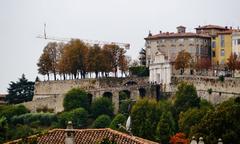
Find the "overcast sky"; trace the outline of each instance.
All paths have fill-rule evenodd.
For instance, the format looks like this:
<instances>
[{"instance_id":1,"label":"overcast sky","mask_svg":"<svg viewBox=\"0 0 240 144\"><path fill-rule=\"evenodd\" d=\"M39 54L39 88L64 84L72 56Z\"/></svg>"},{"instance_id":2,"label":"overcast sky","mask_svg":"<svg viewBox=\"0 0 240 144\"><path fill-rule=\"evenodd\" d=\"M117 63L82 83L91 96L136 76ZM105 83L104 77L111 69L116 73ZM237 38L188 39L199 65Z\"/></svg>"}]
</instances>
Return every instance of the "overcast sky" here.
<instances>
[{"instance_id":1,"label":"overcast sky","mask_svg":"<svg viewBox=\"0 0 240 144\"><path fill-rule=\"evenodd\" d=\"M6 93L8 85L11 81L15 81L24 73L29 80L34 80L38 74L36 64L47 41L41 39L37 39L36 36L43 33L43 24L47 23L47 35L51 36L67 38L78 38L96 40L113 41L130 43L131 47L127 54L136 58L140 48L144 47L144 39L150 29L153 34L161 31L176 31L175 27L179 25L183 25L187 27L187 31L193 31L198 25L211 24L226 26L240 26L240 14L239 12L240 0L37 0L0 0L0 93Z\"/></svg>"}]
</instances>

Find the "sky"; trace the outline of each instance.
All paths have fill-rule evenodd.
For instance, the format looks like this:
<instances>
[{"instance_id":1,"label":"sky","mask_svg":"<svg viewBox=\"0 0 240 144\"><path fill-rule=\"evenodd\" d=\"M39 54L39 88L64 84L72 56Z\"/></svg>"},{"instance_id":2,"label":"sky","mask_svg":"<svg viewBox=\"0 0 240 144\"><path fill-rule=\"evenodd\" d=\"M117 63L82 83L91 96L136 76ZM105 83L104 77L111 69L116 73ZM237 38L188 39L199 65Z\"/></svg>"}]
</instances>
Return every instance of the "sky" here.
<instances>
[{"instance_id":1,"label":"sky","mask_svg":"<svg viewBox=\"0 0 240 144\"><path fill-rule=\"evenodd\" d=\"M36 36L43 33L43 24L47 24L46 32L48 36L67 38L75 38L129 43L131 46L127 53L130 56L134 59L138 58L138 53L144 46L144 39L150 30L154 34L164 31L175 32L177 26L182 25L186 26L188 31L194 31L194 28L200 25L213 24L224 26L231 26L236 27L240 26L240 17L239 10L240 0L0 0L0 93L7 93L10 81L17 81L20 76L24 73L28 79L33 81L39 75L41 80L42 77L38 74L36 65L44 47L49 41L36 38Z\"/></svg>"}]
</instances>

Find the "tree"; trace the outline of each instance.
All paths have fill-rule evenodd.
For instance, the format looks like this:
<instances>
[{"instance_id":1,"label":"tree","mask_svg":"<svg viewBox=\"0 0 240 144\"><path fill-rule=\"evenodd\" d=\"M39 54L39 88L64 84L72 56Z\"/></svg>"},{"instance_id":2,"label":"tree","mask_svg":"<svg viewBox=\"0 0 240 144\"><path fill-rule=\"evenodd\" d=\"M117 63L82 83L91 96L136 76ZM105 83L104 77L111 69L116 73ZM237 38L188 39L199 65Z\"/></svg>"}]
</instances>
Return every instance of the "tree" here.
<instances>
[{"instance_id":1,"label":"tree","mask_svg":"<svg viewBox=\"0 0 240 144\"><path fill-rule=\"evenodd\" d=\"M122 48L120 48L119 53L119 59L118 63L119 67L119 71L120 69L123 77L123 74L127 75L125 73L128 69L128 61L126 56L125 55L126 51Z\"/></svg>"},{"instance_id":2,"label":"tree","mask_svg":"<svg viewBox=\"0 0 240 144\"><path fill-rule=\"evenodd\" d=\"M64 98L63 104L65 112L66 111L67 111L77 108L82 107L86 109L87 110L91 109L90 108L90 104L88 100L88 96L86 92L85 91L78 88L74 88L72 89L66 93L65 97Z\"/></svg>"},{"instance_id":3,"label":"tree","mask_svg":"<svg viewBox=\"0 0 240 144\"><path fill-rule=\"evenodd\" d=\"M130 74L133 75L140 77L150 76L149 75L149 68L148 68L144 66L133 66L129 68Z\"/></svg>"},{"instance_id":4,"label":"tree","mask_svg":"<svg viewBox=\"0 0 240 144\"><path fill-rule=\"evenodd\" d=\"M191 58L191 54L183 50L179 52L175 61L175 69L179 70L179 69L181 70L181 74L183 74L186 67L187 68L189 67Z\"/></svg>"},{"instance_id":5,"label":"tree","mask_svg":"<svg viewBox=\"0 0 240 144\"><path fill-rule=\"evenodd\" d=\"M231 70L232 74L233 78L234 77L234 73L237 68L238 68L238 64L237 57L236 53L231 53L230 57L228 59L227 65L229 70Z\"/></svg>"},{"instance_id":6,"label":"tree","mask_svg":"<svg viewBox=\"0 0 240 144\"><path fill-rule=\"evenodd\" d=\"M186 111L187 112L180 113L178 122L179 128L180 131L185 133L188 136L190 132L191 127L192 127L198 123L205 115L207 113L208 109L205 109L191 108Z\"/></svg>"},{"instance_id":7,"label":"tree","mask_svg":"<svg viewBox=\"0 0 240 144\"><path fill-rule=\"evenodd\" d=\"M93 124L93 128L104 128L109 126L111 122L111 118L107 115L101 115L99 116L98 116L96 120L95 120Z\"/></svg>"},{"instance_id":8,"label":"tree","mask_svg":"<svg viewBox=\"0 0 240 144\"><path fill-rule=\"evenodd\" d=\"M6 106L1 106L0 109L0 117L4 117L2 116L6 117L6 118L9 122L10 120L13 116L16 116L24 114L29 112L29 111L25 106L21 105L8 105Z\"/></svg>"},{"instance_id":9,"label":"tree","mask_svg":"<svg viewBox=\"0 0 240 144\"><path fill-rule=\"evenodd\" d=\"M161 141L161 143L165 144L169 143L170 137L170 136L174 135L175 131L176 131L175 128L175 123L172 115L171 112L167 111L166 111L164 112L163 112L158 123L156 133L157 138Z\"/></svg>"},{"instance_id":10,"label":"tree","mask_svg":"<svg viewBox=\"0 0 240 144\"><path fill-rule=\"evenodd\" d=\"M155 140L156 130L156 126L159 120L159 112L158 105L156 101L157 100L142 99L138 101L137 101L135 105L133 107L131 111L131 115L132 123L131 122L132 127L132 131L134 135L148 139L153 140Z\"/></svg>"},{"instance_id":11,"label":"tree","mask_svg":"<svg viewBox=\"0 0 240 144\"><path fill-rule=\"evenodd\" d=\"M33 97L34 93L34 85L35 83L26 79L24 73L20 79L19 77L19 81L15 82L11 81L11 83L9 85L8 91L8 95L6 96L6 100L11 104L15 104L24 102L31 101Z\"/></svg>"},{"instance_id":12,"label":"tree","mask_svg":"<svg viewBox=\"0 0 240 144\"><path fill-rule=\"evenodd\" d=\"M110 128L116 130L121 130L119 128L119 124L124 125L125 125L126 119L126 117L122 114L117 114L112 121L110 125Z\"/></svg>"},{"instance_id":13,"label":"tree","mask_svg":"<svg viewBox=\"0 0 240 144\"><path fill-rule=\"evenodd\" d=\"M209 71L207 70L211 68L211 59L207 58L201 58L197 60L195 67L195 69L202 72L204 70Z\"/></svg>"},{"instance_id":14,"label":"tree","mask_svg":"<svg viewBox=\"0 0 240 144\"><path fill-rule=\"evenodd\" d=\"M3 143L7 136L8 127L8 123L6 117L2 116L1 118L0 116L0 143Z\"/></svg>"},{"instance_id":15,"label":"tree","mask_svg":"<svg viewBox=\"0 0 240 144\"><path fill-rule=\"evenodd\" d=\"M198 97L196 89L193 84L188 84L184 82L183 82L178 85L178 87L175 96L176 100L175 98L174 106L176 111L176 116L177 118L179 113L180 115L180 112L183 112L189 109L194 107L199 108L200 104L200 98Z\"/></svg>"},{"instance_id":16,"label":"tree","mask_svg":"<svg viewBox=\"0 0 240 144\"><path fill-rule=\"evenodd\" d=\"M49 42L46 47L45 47L37 65L39 67L38 72L39 70L39 73L44 75L47 74L48 76L48 80L49 78L49 74L50 72L53 73L54 77L54 80L56 80L57 68L58 55L59 53L58 44L55 42Z\"/></svg>"},{"instance_id":17,"label":"tree","mask_svg":"<svg viewBox=\"0 0 240 144\"><path fill-rule=\"evenodd\" d=\"M92 114L94 118L98 117L99 115L104 114L111 116L113 116L113 109L114 111L113 105L110 99L109 98L101 97L102 98L98 98L93 101L91 109Z\"/></svg>"},{"instance_id":18,"label":"tree","mask_svg":"<svg viewBox=\"0 0 240 144\"><path fill-rule=\"evenodd\" d=\"M98 78L98 75L101 70L102 63L101 60L102 60L101 57L101 48L97 45L95 45L89 49L88 58L88 71L91 72L95 72L96 78Z\"/></svg>"},{"instance_id":19,"label":"tree","mask_svg":"<svg viewBox=\"0 0 240 144\"><path fill-rule=\"evenodd\" d=\"M170 143L173 144L189 144L190 142L189 138L188 140L185 134L183 133L176 133L175 135L170 138Z\"/></svg>"},{"instance_id":20,"label":"tree","mask_svg":"<svg viewBox=\"0 0 240 144\"><path fill-rule=\"evenodd\" d=\"M72 121L73 122L73 126L76 128L83 128L86 124L88 117L88 112L83 108L79 108L66 112L61 113L58 117L59 124L62 128L66 128L68 121Z\"/></svg>"},{"instance_id":21,"label":"tree","mask_svg":"<svg viewBox=\"0 0 240 144\"><path fill-rule=\"evenodd\" d=\"M140 65L145 66L146 66L146 50L142 48L140 52L139 53L139 57Z\"/></svg>"},{"instance_id":22,"label":"tree","mask_svg":"<svg viewBox=\"0 0 240 144\"><path fill-rule=\"evenodd\" d=\"M212 144L213 144L217 143L218 139L218 138L222 138L224 144L225 143L229 143L227 144L234 143L239 143L240 139L239 137L240 133L240 127L239 123L240 115L240 98L238 97L236 98L232 98L222 103L212 110L207 112L205 116L193 127L192 127L190 135L192 136L199 137L201 136L205 138L204 139L205 143Z\"/></svg>"}]
</instances>

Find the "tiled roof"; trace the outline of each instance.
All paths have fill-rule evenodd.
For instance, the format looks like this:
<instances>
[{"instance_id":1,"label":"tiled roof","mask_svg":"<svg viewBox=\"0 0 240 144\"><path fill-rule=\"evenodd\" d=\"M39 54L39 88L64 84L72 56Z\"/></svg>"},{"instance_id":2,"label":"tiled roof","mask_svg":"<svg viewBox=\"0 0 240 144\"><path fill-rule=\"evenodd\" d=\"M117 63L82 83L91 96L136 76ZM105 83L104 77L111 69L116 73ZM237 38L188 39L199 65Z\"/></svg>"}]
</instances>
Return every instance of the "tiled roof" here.
<instances>
[{"instance_id":1,"label":"tiled roof","mask_svg":"<svg viewBox=\"0 0 240 144\"><path fill-rule=\"evenodd\" d=\"M226 30L227 28L221 26L215 25L207 25L203 26L200 26L194 29L217 29Z\"/></svg>"},{"instance_id":2,"label":"tiled roof","mask_svg":"<svg viewBox=\"0 0 240 144\"><path fill-rule=\"evenodd\" d=\"M167 33L161 33L156 35L150 36L149 35L146 39L145 37L145 40L153 39L164 38L174 38L189 37L200 37L209 38L211 37L205 34L199 34L190 32L184 33L171 33L165 32Z\"/></svg>"},{"instance_id":3,"label":"tiled roof","mask_svg":"<svg viewBox=\"0 0 240 144\"><path fill-rule=\"evenodd\" d=\"M76 144L95 144L101 142L104 138L108 138L109 140L113 140L119 144L159 144L156 142L150 141L145 139L134 136L131 136L127 134L113 130L109 128L106 128L102 129L73 129L75 133L75 136L74 136ZM36 138L37 136L37 143L40 144L64 144L65 138L65 129L54 129L42 135L35 135ZM22 140L21 139L13 141L7 143L10 144L15 144L20 142ZM32 136L28 138L32 138L35 136Z\"/></svg>"}]
</instances>

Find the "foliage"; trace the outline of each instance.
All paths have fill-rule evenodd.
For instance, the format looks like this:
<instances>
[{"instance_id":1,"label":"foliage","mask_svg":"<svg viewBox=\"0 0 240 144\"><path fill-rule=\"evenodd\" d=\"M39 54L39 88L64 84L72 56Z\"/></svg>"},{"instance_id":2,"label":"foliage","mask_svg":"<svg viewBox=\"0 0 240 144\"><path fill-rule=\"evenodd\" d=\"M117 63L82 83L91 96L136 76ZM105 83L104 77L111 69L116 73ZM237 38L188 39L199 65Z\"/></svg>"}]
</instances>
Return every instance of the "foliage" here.
<instances>
[{"instance_id":1,"label":"foliage","mask_svg":"<svg viewBox=\"0 0 240 144\"><path fill-rule=\"evenodd\" d=\"M189 109L190 108L195 107L199 107L200 105L200 99L197 95L197 92L195 87L193 86L195 85L184 83L184 82L179 84L175 95L176 99L174 105L176 111L176 115L177 115L181 112L183 112Z\"/></svg>"},{"instance_id":2,"label":"foliage","mask_svg":"<svg viewBox=\"0 0 240 144\"><path fill-rule=\"evenodd\" d=\"M175 135L170 138L170 143L173 144L189 144L190 142L190 140L185 137L187 136L183 133L176 133Z\"/></svg>"},{"instance_id":3,"label":"foliage","mask_svg":"<svg viewBox=\"0 0 240 144\"><path fill-rule=\"evenodd\" d=\"M205 108L200 109L196 108L191 108L186 111L182 113L180 113L178 122L179 128L180 131L185 133L188 136L190 132L191 127L192 127L198 123L205 115L207 113L208 109L203 109Z\"/></svg>"},{"instance_id":4,"label":"foliage","mask_svg":"<svg viewBox=\"0 0 240 144\"><path fill-rule=\"evenodd\" d=\"M24 114L29 112L27 108L25 106L21 105L9 105L5 106L0 106L0 117L6 117L8 121L14 116L16 116Z\"/></svg>"},{"instance_id":5,"label":"foliage","mask_svg":"<svg viewBox=\"0 0 240 144\"><path fill-rule=\"evenodd\" d=\"M233 76L234 76L234 72L237 68L238 70L238 64L237 57L236 53L231 53L230 57L227 59L229 61L227 63L228 69L232 71Z\"/></svg>"},{"instance_id":6,"label":"foliage","mask_svg":"<svg viewBox=\"0 0 240 144\"><path fill-rule=\"evenodd\" d=\"M126 119L127 121L126 117L122 114L117 114L112 121L110 125L110 128L116 130L120 130L118 124L125 125Z\"/></svg>"},{"instance_id":7,"label":"foliage","mask_svg":"<svg viewBox=\"0 0 240 144\"><path fill-rule=\"evenodd\" d=\"M115 142L114 138L111 140L107 138L105 138L99 143L102 144L117 144L117 142Z\"/></svg>"},{"instance_id":8,"label":"foliage","mask_svg":"<svg viewBox=\"0 0 240 144\"><path fill-rule=\"evenodd\" d=\"M225 78L223 75L220 75L219 77L219 81L224 82Z\"/></svg>"},{"instance_id":9,"label":"foliage","mask_svg":"<svg viewBox=\"0 0 240 144\"><path fill-rule=\"evenodd\" d=\"M51 113L25 113L27 114L18 115L20 116L15 116L11 118L11 124L15 125L19 124L26 125L36 125L41 126L39 125L44 126L50 126L52 123L57 121L57 118L55 114Z\"/></svg>"},{"instance_id":10,"label":"foliage","mask_svg":"<svg viewBox=\"0 0 240 144\"><path fill-rule=\"evenodd\" d=\"M139 53L139 60L141 65L146 66L146 50L142 48L140 52Z\"/></svg>"},{"instance_id":11,"label":"foliage","mask_svg":"<svg viewBox=\"0 0 240 144\"><path fill-rule=\"evenodd\" d=\"M101 115L97 117L93 124L93 128L104 128L109 126L111 122L111 118L107 115Z\"/></svg>"},{"instance_id":12,"label":"foliage","mask_svg":"<svg viewBox=\"0 0 240 144\"><path fill-rule=\"evenodd\" d=\"M39 73L45 75L47 74L49 80L49 74L50 72L54 74L54 80L56 80L57 66L58 57L59 57L58 55L60 50L58 48L58 44L55 42L49 42L45 48L44 49L42 55L41 55L38 63L37 64Z\"/></svg>"},{"instance_id":13,"label":"foliage","mask_svg":"<svg viewBox=\"0 0 240 144\"><path fill-rule=\"evenodd\" d=\"M50 108L49 108L46 106L39 108L36 109L37 112L41 112L48 113L46 112L53 113L54 111L54 109Z\"/></svg>"},{"instance_id":14,"label":"foliage","mask_svg":"<svg viewBox=\"0 0 240 144\"><path fill-rule=\"evenodd\" d=\"M240 130L239 120L240 118L240 99L239 97L234 99L233 98L226 101L216 107L215 110L210 111L202 118L200 122L197 123L191 130L191 136L194 136L193 135L197 137L201 136L204 137L206 143L213 144L217 143L218 138L222 138L223 139L223 143L239 143L240 139L239 140Z\"/></svg>"},{"instance_id":15,"label":"foliage","mask_svg":"<svg viewBox=\"0 0 240 144\"><path fill-rule=\"evenodd\" d=\"M130 110L129 106L132 105L132 101L130 99L126 99L126 100L120 102L119 109L119 113L126 115L129 115L130 111L129 108Z\"/></svg>"},{"instance_id":16,"label":"foliage","mask_svg":"<svg viewBox=\"0 0 240 144\"><path fill-rule=\"evenodd\" d=\"M175 123L172 115L171 112L167 111L166 111L164 112L163 112L158 123L156 133L157 139L158 139L164 144L169 142L170 136L172 136L175 132L176 131L175 128Z\"/></svg>"},{"instance_id":17,"label":"foliage","mask_svg":"<svg viewBox=\"0 0 240 144\"><path fill-rule=\"evenodd\" d=\"M8 123L6 117L2 116L1 118L0 116L0 143L4 143L3 142L6 138L7 137Z\"/></svg>"},{"instance_id":18,"label":"foliage","mask_svg":"<svg viewBox=\"0 0 240 144\"><path fill-rule=\"evenodd\" d=\"M207 90L210 95L212 94L212 88L210 88Z\"/></svg>"},{"instance_id":19,"label":"foliage","mask_svg":"<svg viewBox=\"0 0 240 144\"><path fill-rule=\"evenodd\" d=\"M64 110L67 111L77 108L82 107L86 109L87 110L89 110L90 104L88 98L88 96L86 92L78 88L74 88L72 89L66 93L65 97L63 102Z\"/></svg>"},{"instance_id":20,"label":"foliage","mask_svg":"<svg viewBox=\"0 0 240 144\"><path fill-rule=\"evenodd\" d=\"M113 104L109 98L101 97L96 99L95 99L92 104L91 111L94 118L98 117L99 115L104 114L111 116L113 116L113 111L114 109Z\"/></svg>"},{"instance_id":21,"label":"foliage","mask_svg":"<svg viewBox=\"0 0 240 144\"><path fill-rule=\"evenodd\" d=\"M9 134L11 137L11 139L15 139L24 138L31 135L35 134L37 131L33 131L35 130L31 128L31 127L27 125L23 125L17 124L19 125L16 125L15 129L11 129L11 132L10 130Z\"/></svg>"},{"instance_id":22,"label":"foliage","mask_svg":"<svg viewBox=\"0 0 240 144\"><path fill-rule=\"evenodd\" d=\"M88 118L88 112L83 108L78 108L76 109L75 109L71 111L61 113L58 117L58 119L60 127L65 128L66 128L68 121L72 121L74 128L81 128L85 126Z\"/></svg>"},{"instance_id":23,"label":"foliage","mask_svg":"<svg viewBox=\"0 0 240 144\"><path fill-rule=\"evenodd\" d=\"M132 131L134 135L148 139L154 140L155 138L155 132L156 126L159 120L159 112L158 105L156 101L157 100L148 99L144 98L146 99L141 99L138 101L136 103L133 107L131 111L132 124Z\"/></svg>"},{"instance_id":24,"label":"foliage","mask_svg":"<svg viewBox=\"0 0 240 144\"><path fill-rule=\"evenodd\" d=\"M132 76L133 75L140 77L149 76L149 68L148 68L144 66L133 66L135 67L130 67L129 70Z\"/></svg>"},{"instance_id":25,"label":"foliage","mask_svg":"<svg viewBox=\"0 0 240 144\"><path fill-rule=\"evenodd\" d=\"M202 70L206 70L210 69L212 65L211 64L211 59L209 58L201 58L197 60L195 67L195 69L202 71Z\"/></svg>"},{"instance_id":26,"label":"foliage","mask_svg":"<svg viewBox=\"0 0 240 144\"><path fill-rule=\"evenodd\" d=\"M9 85L8 91L8 95L6 97L6 101L7 99L8 103L12 104L23 103L21 102L31 101L33 97L34 93L34 82L29 81L26 79L24 73L20 79L19 77L19 81L15 82L11 81L11 83Z\"/></svg>"},{"instance_id":27,"label":"foliage","mask_svg":"<svg viewBox=\"0 0 240 144\"><path fill-rule=\"evenodd\" d=\"M190 63L191 57L190 53L187 52L183 50L179 52L175 61L175 69L178 69L176 70L181 69L182 71L181 75L183 72L184 74L184 69L189 67Z\"/></svg>"}]
</instances>

